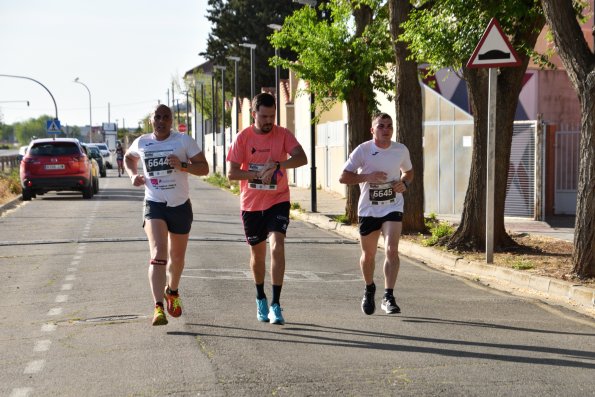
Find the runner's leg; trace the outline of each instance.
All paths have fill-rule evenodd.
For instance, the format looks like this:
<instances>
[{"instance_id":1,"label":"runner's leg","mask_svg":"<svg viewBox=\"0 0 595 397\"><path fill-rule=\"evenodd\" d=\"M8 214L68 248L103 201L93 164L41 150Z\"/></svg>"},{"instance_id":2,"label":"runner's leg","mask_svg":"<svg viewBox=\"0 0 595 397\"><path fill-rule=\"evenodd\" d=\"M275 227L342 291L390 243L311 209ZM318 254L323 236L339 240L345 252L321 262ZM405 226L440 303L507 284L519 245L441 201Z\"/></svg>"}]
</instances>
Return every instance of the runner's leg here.
<instances>
[{"instance_id":1,"label":"runner's leg","mask_svg":"<svg viewBox=\"0 0 595 397\"><path fill-rule=\"evenodd\" d=\"M385 289L394 289L396 282L400 266L400 261L398 253L398 248L402 227L402 222L396 222L388 221L383 223L382 232L384 236L385 250L384 272L385 280Z\"/></svg>"},{"instance_id":2,"label":"runner's leg","mask_svg":"<svg viewBox=\"0 0 595 397\"><path fill-rule=\"evenodd\" d=\"M145 221L144 227L149 243L151 259L164 260L167 264L168 256L168 230L165 221L161 219L150 219ZM149 281L153 297L155 302L163 302L163 293L166 283L166 266L160 265L150 265L148 271Z\"/></svg>"},{"instance_id":3,"label":"runner's leg","mask_svg":"<svg viewBox=\"0 0 595 397\"><path fill-rule=\"evenodd\" d=\"M189 234L181 234L169 233L169 262L167 267L168 285L174 291L178 289L180 280L185 264L185 255L189 238Z\"/></svg>"},{"instance_id":4,"label":"runner's leg","mask_svg":"<svg viewBox=\"0 0 595 397\"><path fill-rule=\"evenodd\" d=\"M360 259L360 268L366 285L372 284L374 279L375 263L375 259L378 241L381 231L377 230L370 233L364 236L360 235L360 246L362 251Z\"/></svg>"},{"instance_id":5,"label":"runner's leg","mask_svg":"<svg viewBox=\"0 0 595 397\"><path fill-rule=\"evenodd\" d=\"M250 264L255 284L263 284L265 279L265 271L266 249L266 240L250 247L251 258L250 259Z\"/></svg>"},{"instance_id":6,"label":"runner's leg","mask_svg":"<svg viewBox=\"0 0 595 397\"><path fill-rule=\"evenodd\" d=\"M270 237L271 265L271 281L272 285L276 285L280 286L283 285L285 269L285 251L284 246L285 234L278 232L272 232Z\"/></svg>"}]
</instances>

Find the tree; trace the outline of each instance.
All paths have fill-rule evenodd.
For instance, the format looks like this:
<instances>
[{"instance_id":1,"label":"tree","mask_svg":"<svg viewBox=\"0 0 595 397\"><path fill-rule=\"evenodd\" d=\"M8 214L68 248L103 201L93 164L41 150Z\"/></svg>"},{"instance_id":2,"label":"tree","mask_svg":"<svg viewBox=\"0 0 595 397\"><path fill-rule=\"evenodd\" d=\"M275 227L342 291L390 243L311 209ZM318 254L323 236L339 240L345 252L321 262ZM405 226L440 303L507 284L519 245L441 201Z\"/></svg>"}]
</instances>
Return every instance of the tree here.
<instances>
[{"instance_id":1,"label":"tree","mask_svg":"<svg viewBox=\"0 0 595 397\"><path fill-rule=\"evenodd\" d=\"M319 111L324 111L337 101L345 101L348 112L348 148L350 152L363 142L370 139L371 115L377 107L374 88L387 93L392 91L394 85L388 77L387 65L393 60L389 33L387 27L387 8L383 7L380 0L333 0L325 4L319 4L318 9L325 18L320 18L315 9L310 7L303 7L290 16L286 18L281 30L272 35L271 40L274 47L290 49L297 54L297 60L280 57L273 62L294 71L298 77L309 82L308 91L315 94L315 108ZM349 186L347 190L346 215L352 223L357 221L357 203L359 196L359 186Z\"/></svg>"},{"instance_id":2,"label":"tree","mask_svg":"<svg viewBox=\"0 0 595 397\"><path fill-rule=\"evenodd\" d=\"M574 88L578 95L581 108L581 123L579 153L579 177L577 193L576 218L573 255L573 272L582 277L595 277L595 77L595 56L586 42L577 19L577 11L580 12L583 4L569 0L565 1L553 0L541 0L547 22L552 31L557 50Z\"/></svg>"},{"instance_id":3,"label":"tree","mask_svg":"<svg viewBox=\"0 0 595 397\"><path fill-rule=\"evenodd\" d=\"M442 0L427 8L414 11L404 25L405 31L402 37L408 42L413 58L420 62L429 62L431 72L447 67L455 70L466 82L474 123L472 163L461 223L448 243L448 248L480 250L485 249L485 200L487 144L488 74L487 69L468 69L464 66L471 55L490 19L495 16L521 59L521 67L500 69L498 80L497 114L498 142L496 149L494 219L494 248L499 249L516 244L506 232L504 225L504 210L514 117L525 71L532 56L538 58L532 50L545 21L538 3L533 0L472 1L468 0Z\"/></svg>"},{"instance_id":4,"label":"tree","mask_svg":"<svg viewBox=\"0 0 595 397\"><path fill-rule=\"evenodd\" d=\"M250 97L250 49L238 46L242 43L249 43L257 45L254 51L255 59L255 66L254 70L256 95L264 87L274 87L275 83L274 71L269 65L268 60L274 55L274 51L267 38L272 31L267 25L272 24L282 24L285 17L302 6L289 0L285 1L255 0L208 0L207 18L212 23L212 30L207 40L207 49L200 54L220 65L229 65L230 61L225 58L233 55L241 58L238 64L239 86L239 97ZM226 73L226 87L233 87L234 81L234 73Z\"/></svg>"},{"instance_id":5,"label":"tree","mask_svg":"<svg viewBox=\"0 0 595 397\"><path fill-rule=\"evenodd\" d=\"M422 140L423 121L421 88L419 78L418 65L414 60L408 59L410 54L406 44L398 39L403 32L402 24L408 19L413 7L410 1L394 0L388 0L389 12L390 30L393 41L393 47L396 67L395 74L396 140L406 145L410 152L416 181L408 190L404 208L403 233L417 233L426 231L424 218L423 153Z\"/></svg>"},{"instance_id":6,"label":"tree","mask_svg":"<svg viewBox=\"0 0 595 397\"><path fill-rule=\"evenodd\" d=\"M25 122L21 122L14 124L15 138L23 145L28 144L32 139L37 138L46 137L47 134L46 129L46 122L49 120L53 120L53 117L47 115L43 115L35 119L31 118Z\"/></svg>"}]
</instances>

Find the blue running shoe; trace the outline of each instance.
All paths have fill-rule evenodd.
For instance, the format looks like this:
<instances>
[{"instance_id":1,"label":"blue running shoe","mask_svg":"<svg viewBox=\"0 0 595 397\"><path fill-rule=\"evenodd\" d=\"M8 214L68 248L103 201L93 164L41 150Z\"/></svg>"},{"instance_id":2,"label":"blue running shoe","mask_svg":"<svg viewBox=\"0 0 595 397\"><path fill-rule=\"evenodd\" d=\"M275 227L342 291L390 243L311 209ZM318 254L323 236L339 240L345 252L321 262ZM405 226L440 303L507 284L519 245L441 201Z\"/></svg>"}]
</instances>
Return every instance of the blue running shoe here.
<instances>
[{"instance_id":1,"label":"blue running shoe","mask_svg":"<svg viewBox=\"0 0 595 397\"><path fill-rule=\"evenodd\" d=\"M268 314L268 319L270 320L271 324L275 324L284 325L285 323L282 313L282 310L279 304L276 303L271 305L270 310Z\"/></svg>"},{"instance_id":2,"label":"blue running shoe","mask_svg":"<svg viewBox=\"0 0 595 397\"><path fill-rule=\"evenodd\" d=\"M257 317L258 321L265 322L269 322L269 320L268 316L269 312L268 303L266 298L262 298L264 299L256 299L257 309Z\"/></svg>"}]
</instances>

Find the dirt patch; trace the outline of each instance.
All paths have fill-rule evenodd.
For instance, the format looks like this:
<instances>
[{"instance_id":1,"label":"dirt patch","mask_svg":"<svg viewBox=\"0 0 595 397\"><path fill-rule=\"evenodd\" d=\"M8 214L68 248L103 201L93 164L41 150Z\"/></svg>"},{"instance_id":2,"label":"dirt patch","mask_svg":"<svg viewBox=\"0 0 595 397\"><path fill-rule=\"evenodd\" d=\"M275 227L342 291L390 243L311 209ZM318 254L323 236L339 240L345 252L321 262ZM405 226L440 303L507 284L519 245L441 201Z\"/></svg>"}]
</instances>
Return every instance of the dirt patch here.
<instances>
[{"instance_id":1,"label":"dirt patch","mask_svg":"<svg viewBox=\"0 0 595 397\"><path fill-rule=\"evenodd\" d=\"M572 274L572 256L573 246L571 242L541 236L522 234L512 234L511 236L519 246L503 252L494 252L494 265L542 276L568 281L578 285L595 288L595 278L580 279ZM485 263L485 252L458 252L447 250L442 247L434 246L435 249L444 250L463 257L467 260ZM406 235L402 238L421 244L425 237L419 236Z\"/></svg>"}]
</instances>

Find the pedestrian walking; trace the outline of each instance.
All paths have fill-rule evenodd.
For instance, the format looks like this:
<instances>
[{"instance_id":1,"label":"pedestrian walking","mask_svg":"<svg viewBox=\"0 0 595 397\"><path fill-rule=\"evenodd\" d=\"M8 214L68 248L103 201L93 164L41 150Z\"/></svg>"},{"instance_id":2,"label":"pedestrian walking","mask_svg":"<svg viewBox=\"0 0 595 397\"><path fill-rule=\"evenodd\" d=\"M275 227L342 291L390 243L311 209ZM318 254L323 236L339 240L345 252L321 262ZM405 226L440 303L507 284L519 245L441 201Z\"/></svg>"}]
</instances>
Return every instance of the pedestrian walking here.
<instances>
[{"instance_id":1,"label":"pedestrian walking","mask_svg":"<svg viewBox=\"0 0 595 397\"><path fill-rule=\"evenodd\" d=\"M358 218L361 250L360 265L363 278L366 285L361 307L365 314L370 315L375 312L375 295L376 287L374 282L375 260L379 236L384 235L385 255L383 268L385 289L380 308L388 314L401 313L394 296L394 290L400 266L398 246L401 233L404 201L403 196L413 179L414 174L408 149L405 145L392 141L393 131L393 124L391 116L385 113L380 113L372 118L372 139L363 143L354 149L345 163L340 182L348 185L359 184L360 194L358 205Z\"/></svg>"},{"instance_id":2,"label":"pedestrian walking","mask_svg":"<svg viewBox=\"0 0 595 397\"><path fill-rule=\"evenodd\" d=\"M143 227L149 242L150 257L148 273L152 295L155 303L153 325L164 325L168 323L164 310L163 300L165 299L168 313L173 317L178 317L183 313L178 288L185 261L185 256L193 215L189 194L188 175L208 175L209 166L201 149L193 138L186 134L171 131L173 121L171 108L164 105L158 105L151 115L152 133L143 135L134 140L124 156L125 169L134 186L144 186L145 191ZM139 160L143 166L142 174L138 170Z\"/></svg>"},{"instance_id":3,"label":"pedestrian walking","mask_svg":"<svg viewBox=\"0 0 595 397\"><path fill-rule=\"evenodd\" d=\"M115 153L116 153L116 157L118 170L118 177L119 177L124 174L123 160L125 151L124 150L121 143L119 142L118 141L117 145Z\"/></svg>"},{"instance_id":4,"label":"pedestrian walking","mask_svg":"<svg viewBox=\"0 0 595 397\"><path fill-rule=\"evenodd\" d=\"M275 99L270 93L260 93L253 98L251 108L254 124L246 128L239 133L230 148L227 157L230 164L228 174L229 180L240 180L240 190L241 214L246 240L250 247L250 264L256 289L257 320L281 325L285 323L280 304L280 298L285 272L285 241L286 231L289 223L290 197L287 174L287 169L299 167L307 163L307 158L302 147L289 129L274 125L276 110ZM270 309L264 289L265 275L266 245L270 232L270 240L272 297Z\"/></svg>"}]
</instances>

